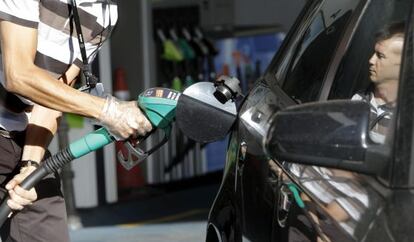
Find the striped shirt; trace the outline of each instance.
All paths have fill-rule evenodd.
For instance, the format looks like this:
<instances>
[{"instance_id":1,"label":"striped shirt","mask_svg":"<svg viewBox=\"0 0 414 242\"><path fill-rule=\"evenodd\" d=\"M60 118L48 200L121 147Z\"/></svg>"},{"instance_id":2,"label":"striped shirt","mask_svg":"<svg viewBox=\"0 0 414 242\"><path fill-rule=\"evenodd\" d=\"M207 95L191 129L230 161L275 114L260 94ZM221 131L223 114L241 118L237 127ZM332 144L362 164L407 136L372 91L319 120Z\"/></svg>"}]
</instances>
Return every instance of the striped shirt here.
<instances>
[{"instance_id":1,"label":"striped shirt","mask_svg":"<svg viewBox=\"0 0 414 242\"><path fill-rule=\"evenodd\" d=\"M48 71L51 75L57 79L64 74L72 63L82 68L82 60L74 22L71 16L71 0L0 0L0 19L6 20L25 27L36 28L38 31L38 36L37 51L34 64ZM117 21L118 17L116 4L108 0L76 0L86 50L89 62L92 62L96 55L99 48L105 39L109 37L111 27L113 27ZM24 130L27 124L27 118L24 117L25 113L12 113L3 107L0 113L0 127L9 130ZM1 83L4 84L4 74L1 68L0 79ZM30 102L20 97L20 99L29 104Z\"/></svg>"},{"instance_id":2,"label":"striped shirt","mask_svg":"<svg viewBox=\"0 0 414 242\"><path fill-rule=\"evenodd\" d=\"M371 114L370 117L370 137L374 142L379 143L384 143L390 124L393 113L394 108L389 105L385 104L382 105L378 104L373 94L368 95L364 95L357 93L352 98L352 100L362 100L368 102L370 105Z\"/></svg>"}]
</instances>

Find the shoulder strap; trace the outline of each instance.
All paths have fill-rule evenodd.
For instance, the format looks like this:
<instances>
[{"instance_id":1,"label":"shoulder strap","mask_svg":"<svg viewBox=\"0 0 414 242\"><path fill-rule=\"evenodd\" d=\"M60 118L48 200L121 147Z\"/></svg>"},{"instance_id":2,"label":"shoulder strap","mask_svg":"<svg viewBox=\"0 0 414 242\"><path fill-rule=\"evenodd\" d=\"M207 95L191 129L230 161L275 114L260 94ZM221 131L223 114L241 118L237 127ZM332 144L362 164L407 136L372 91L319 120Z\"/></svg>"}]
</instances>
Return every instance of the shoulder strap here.
<instances>
[{"instance_id":1,"label":"shoulder strap","mask_svg":"<svg viewBox=\"0 0 414 242\"><path fill-rule=\"evenodd\" d=\"M78 40L82 58L83 66L82 70L86 80L86 89L95 87L98 82L99 82L98 78L93 75L91 69L91 65L89 64L86 52L84 39L83 36L77 8L76 0L71 0L72 4L72 12L75 24Z\"/></svg>"}]
</instances>

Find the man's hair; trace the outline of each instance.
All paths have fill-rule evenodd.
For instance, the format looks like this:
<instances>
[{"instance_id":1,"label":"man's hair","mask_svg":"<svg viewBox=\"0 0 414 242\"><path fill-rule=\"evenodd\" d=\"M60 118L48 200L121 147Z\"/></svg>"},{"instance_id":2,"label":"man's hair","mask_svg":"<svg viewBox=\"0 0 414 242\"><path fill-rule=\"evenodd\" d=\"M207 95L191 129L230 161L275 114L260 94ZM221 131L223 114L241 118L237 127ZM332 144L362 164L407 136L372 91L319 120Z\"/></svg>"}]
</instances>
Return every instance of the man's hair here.
<instances>
[{"instance_id":1,"label":"man's hair","mask_svg":"<svg viewBox=\"0 0 414 242\"><path fill-rule=\"evenodd\" d=\"M376 33L375 37L377 42L389 39L395 36L400 37L404 37L405 29L405 22L395 22L390 24L389 24Z\"/></svg>"}]
</instances>

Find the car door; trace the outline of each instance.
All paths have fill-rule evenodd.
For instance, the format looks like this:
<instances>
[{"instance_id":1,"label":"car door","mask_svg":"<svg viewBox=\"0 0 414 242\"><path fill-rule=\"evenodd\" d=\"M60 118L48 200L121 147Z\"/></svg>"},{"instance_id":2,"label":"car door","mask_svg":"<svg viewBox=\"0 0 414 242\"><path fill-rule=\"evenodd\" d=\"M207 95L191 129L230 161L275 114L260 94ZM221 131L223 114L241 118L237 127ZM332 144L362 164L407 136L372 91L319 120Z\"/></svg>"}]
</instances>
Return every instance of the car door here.
<instances>
[{"instance_id":1,"label":"car door","mask_svg":"<svg viewBox=\"0 0 414 242\"><path fill-rule=\"evenodd\" d=\"M290 172L286 169L284 161L269 160L263 152L262 142L267 130L267 121L270 115L285 107L299 103L309 102L318 100L323 89L325 77L344 36L366 4L365 0L348 0L344 1L310 1L293 29L287 37L279 53L270 66L264 79L259 81L249 94L241 108L239 114L240 118L230 141L230 147L240 147L236 187L237 201L240 201L239 207L242 218L242 232L245 238L251 241L315 241L318 237L319 227L314 225L314 221L301 207L294 203L290 184L294 184Z\"/></svg>"},{"instance_id":2,"label":"car door","mask_svg":"<svg viewBox=\"0 0 414 242\"><path fill-rule=\"evenodd\" d=\"M387 198L391 192L387 185L390 181L391 175L387 173L380 177L375 177L331 168L300 165L295 163L282 161L274 161L276 173L280 173L279 198L275 213L275 219L283 229L276 232L276 237L286 241L394 241L393 236L387 233L386 216L383 211L387 206ZM359 1L350 17L349 21L339 42L335 43L337 47L334 54L330 55L329 66L314 69L309 67L319 65L314 63L316 58L305 60L299 47L299 61L296 56L286 66L287 71L275 70L276 81L273 89L276 94L280 90L298 103L331 99L350 98L358 91L365 90L369 87L368 68L368 60L374 52L375 34L381 27L394 22L407 21L412 1ZM324 70L321 82L310 79L308 75L315 76L312 72ZM295 73L298 65L303 65L298 69L304 73ZM338 16L345 8L341 5L341 12L338 8ZM320 50L327 45L319 45ZM330 7L320 9L324 11ZM385 138L390 141L390 136Z\"/></svg>"}]
</instances>

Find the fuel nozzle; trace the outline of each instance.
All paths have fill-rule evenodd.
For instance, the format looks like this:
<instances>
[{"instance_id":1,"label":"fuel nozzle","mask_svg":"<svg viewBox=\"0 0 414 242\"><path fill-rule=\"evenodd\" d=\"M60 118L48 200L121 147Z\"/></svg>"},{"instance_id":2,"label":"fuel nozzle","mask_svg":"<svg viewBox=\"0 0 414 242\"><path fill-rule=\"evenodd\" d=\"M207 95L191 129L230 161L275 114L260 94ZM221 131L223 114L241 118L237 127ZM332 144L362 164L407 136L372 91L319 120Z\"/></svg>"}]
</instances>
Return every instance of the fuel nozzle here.
<instances>
[{"instance_id":1,"label":"fuel nozzle","mask_svg":"<svg viewBox=\"0 0 414 242\"><path fill-rule=\"evenodd\" d=\"M151 123L154 129L144 136L137 139L131 139L124 141L117 155L118 161L128 170L141 162L167 142L171 134L172 123L175 117L177 102L181 94L180 92L165 88L157 87L155 88L150 88L139 95L138 104L141 109ZM164 139L146 151L142 150L138 145L141 143L154 133L155 129L164 131Z\"/></svg>"},{"instance_id":2,"label":"fuel nozzle","mask_svg":"<svg viewBox=\"0 0 414 242\"><path fill-rule=\"evenodd\" d=\"M215 90L214 95L219 102L223 104L230 100L234 101L241 93L240 82L237 78L223 75L219 77L218 77L216 81L215 80L214 85L216 88L216 92Z\"/></svg>"}]
</instances>

